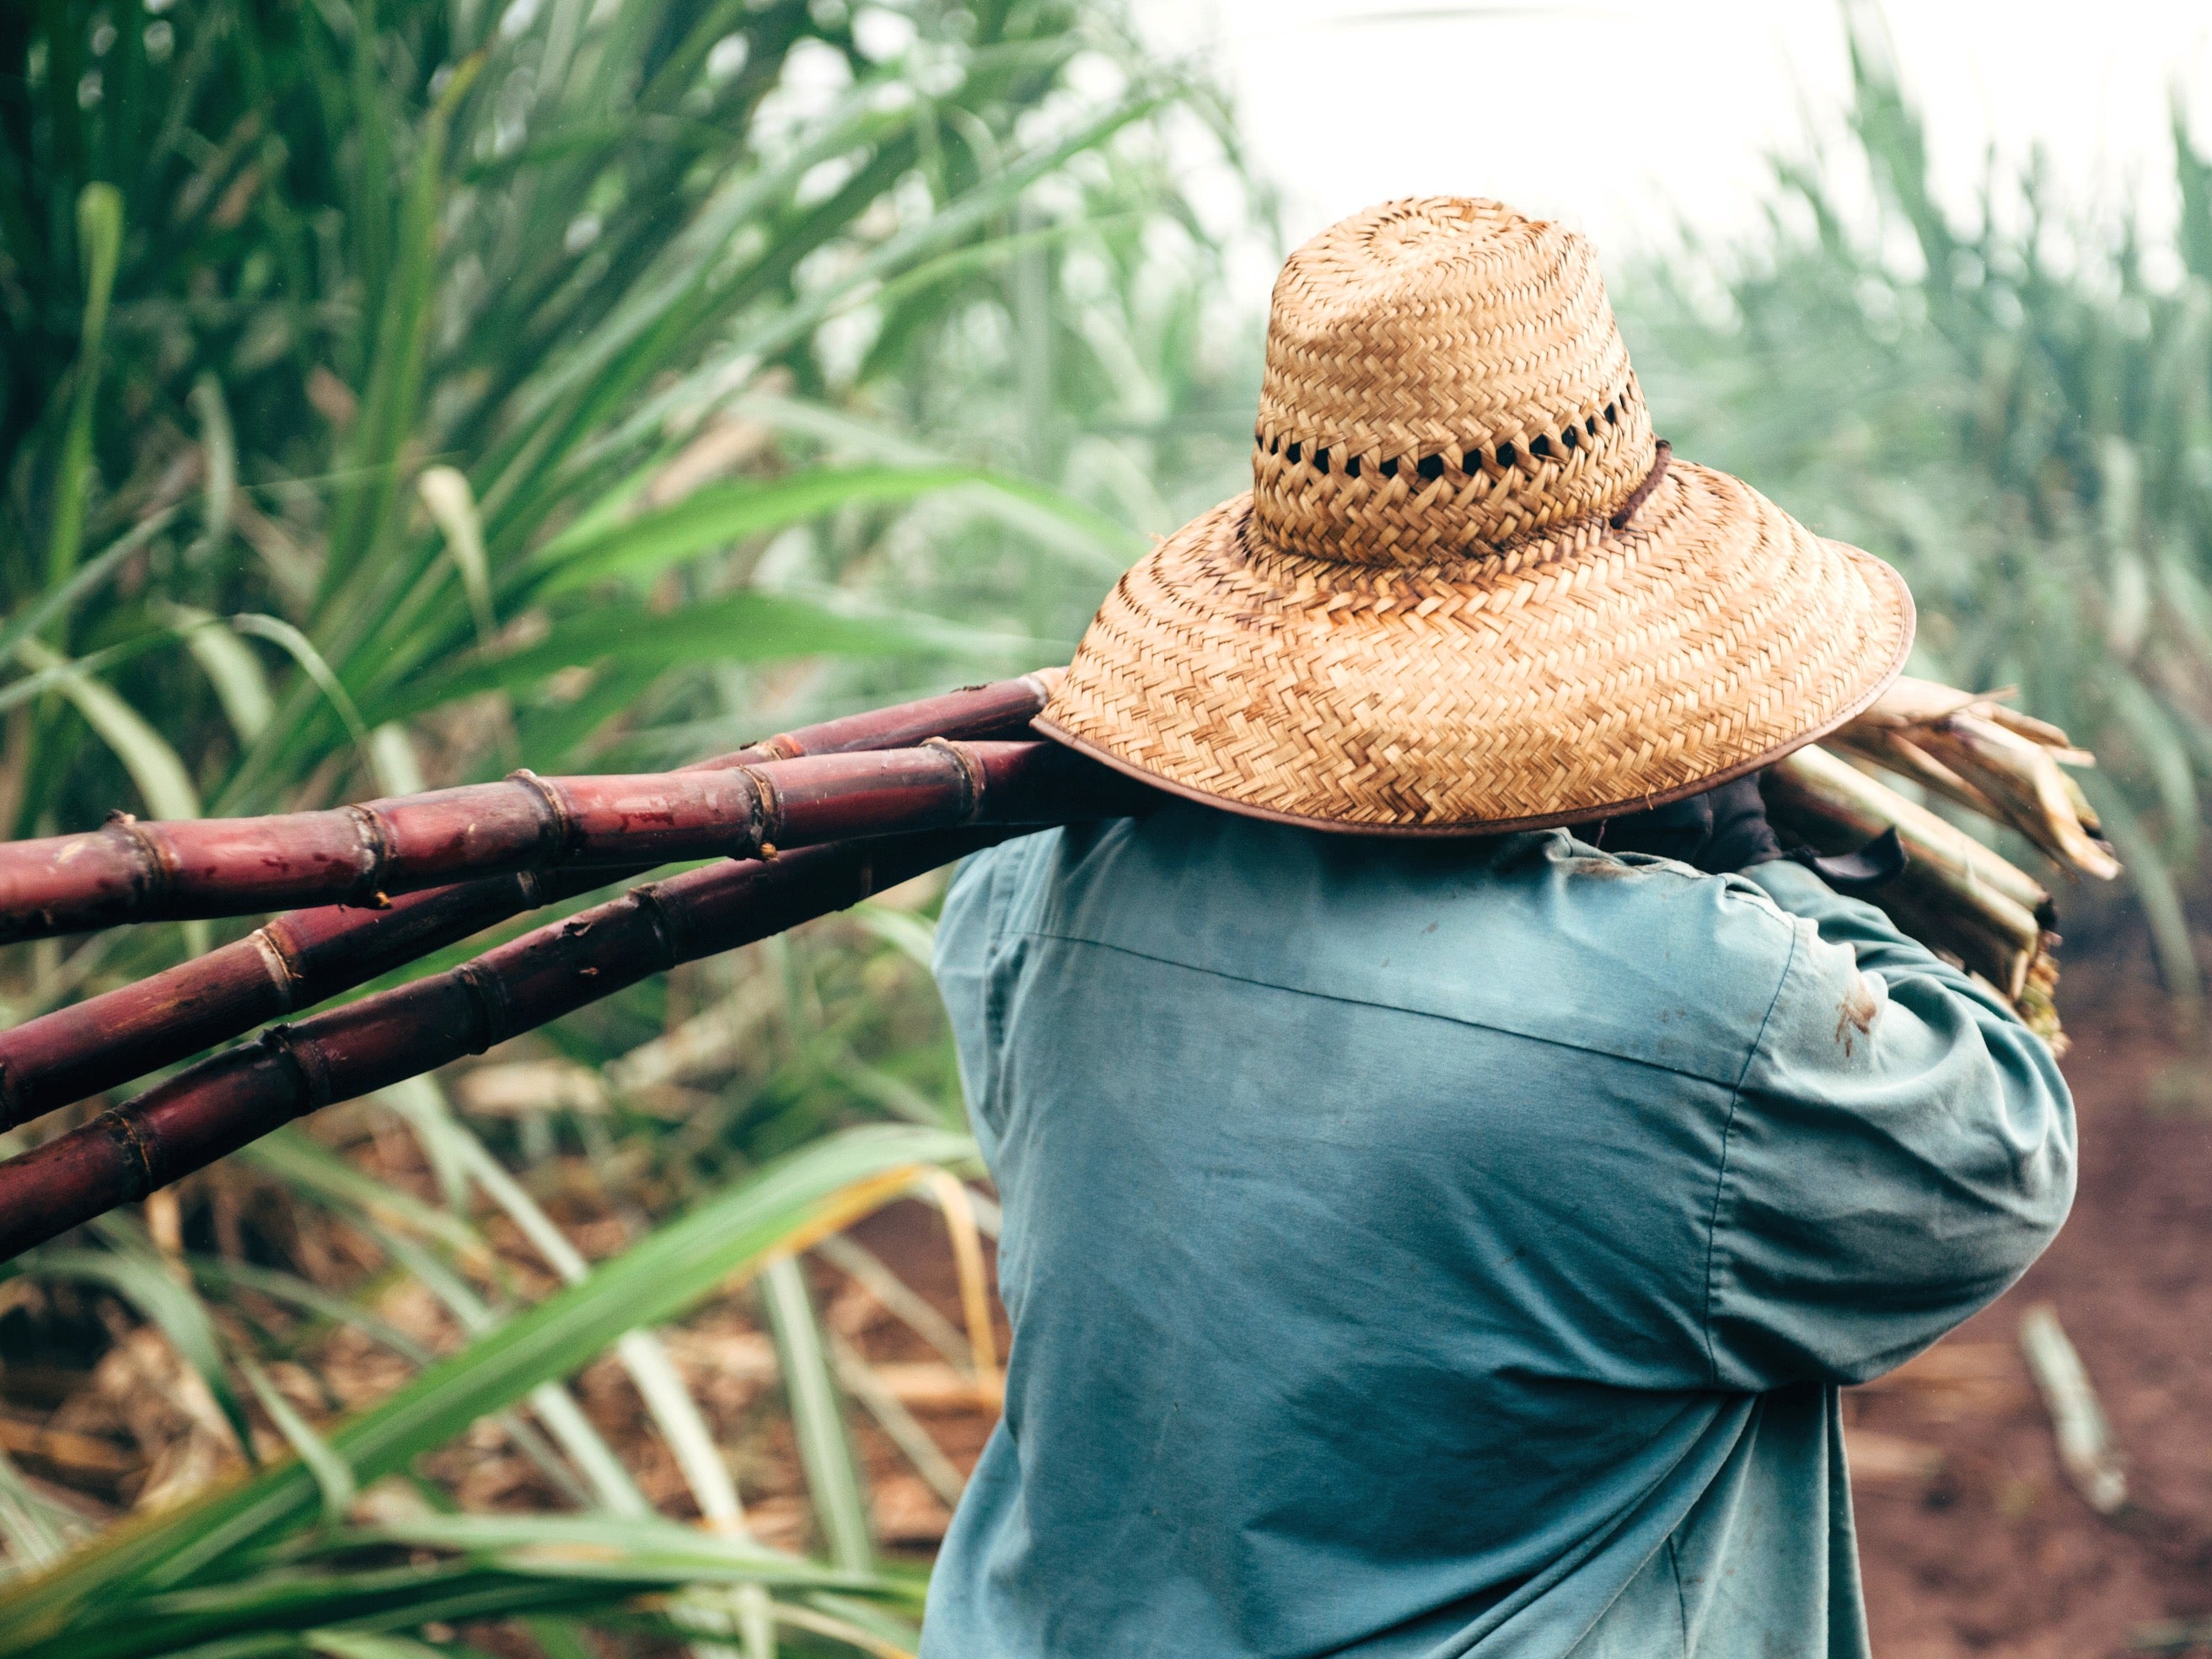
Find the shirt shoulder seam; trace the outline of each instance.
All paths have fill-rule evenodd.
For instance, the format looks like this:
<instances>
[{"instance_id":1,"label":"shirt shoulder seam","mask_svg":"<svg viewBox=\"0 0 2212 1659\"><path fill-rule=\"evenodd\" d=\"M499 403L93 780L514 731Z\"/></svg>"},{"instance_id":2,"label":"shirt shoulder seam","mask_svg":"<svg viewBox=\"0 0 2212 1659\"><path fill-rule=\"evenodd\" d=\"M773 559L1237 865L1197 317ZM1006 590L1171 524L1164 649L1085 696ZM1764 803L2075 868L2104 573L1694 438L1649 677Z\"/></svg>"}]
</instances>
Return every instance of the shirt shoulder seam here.
<instances>
[{"instance_id":1,"label":"shirt shoulder seam","mask_svg":"<svg viewBox=\"0 0 2212 1659\"><path fill-rule=\"evenodd\" d=\"M1224 981L1350 1006L1368 1007L1484 1031L1569 1052L1594 1054L1654 1071L1731 1089L1738 1090L1749 1064L1748 1057L1733 1084L1727 1078L1674 1066L1653 1059L1531 1033L1448 1013L1395 1003L1316 990L1204 965L1086 937L1035 927L1015 930L1018 936L1107 951ZM1759 1032L1761 1037L1773 1010L1771 1002ZM1751 1051L1756 1053L1758 1038L1754 1038Z\"/></svg>"}]
</instances>

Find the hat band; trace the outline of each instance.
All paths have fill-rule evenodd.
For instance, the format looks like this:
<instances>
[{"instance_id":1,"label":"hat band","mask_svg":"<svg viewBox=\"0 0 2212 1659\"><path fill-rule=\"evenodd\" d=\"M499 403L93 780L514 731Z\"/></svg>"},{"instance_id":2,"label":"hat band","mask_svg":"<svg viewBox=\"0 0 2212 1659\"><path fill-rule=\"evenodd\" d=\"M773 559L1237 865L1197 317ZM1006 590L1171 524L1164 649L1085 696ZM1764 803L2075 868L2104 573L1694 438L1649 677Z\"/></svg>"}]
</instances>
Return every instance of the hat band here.
<instances>
[{"instance_id":1,"label":"hat band","mask_svg":"<svg viewBox=\"0 0 2212 1659\"><path fill-rule=\"evenodd\" d=\"M1391 479L1403 471L1426 481L1437 480L1451 464L1471 476L1485 472L1501 477L1517 469L1533 474L1541 465L1601 441L1601 427L1610 429L1627 421L1641 394L1632 374L1602 406L1562 422L1556 434L1543 431L1520 442L1469 441L1402 455L1368 456L1380 477ZM1334 441L1291 436L1286 429L1268 430L1264 421L1255 431L1255 449L1269 456L1279 456L1292 466L1305 465L1323 476L1339 469L1348 477L1359 478L1363 469L1362 455L1348 437Z\"/></svg>"},{"instance_id":2,"label":"hat band","mask_svg":"<svg viewBox=\"0 0 2212 1659\"><path fill-rule=\"evenodd\" d=\"M1655 459L1651 469L1609 520L1610 527L1617 531L1626 529L1638 509L1646 502L1660 483L1668 468L1671 454L1671 445L1666 439L1657 439L1655 443Z\"/></svg>"}]
</instances>

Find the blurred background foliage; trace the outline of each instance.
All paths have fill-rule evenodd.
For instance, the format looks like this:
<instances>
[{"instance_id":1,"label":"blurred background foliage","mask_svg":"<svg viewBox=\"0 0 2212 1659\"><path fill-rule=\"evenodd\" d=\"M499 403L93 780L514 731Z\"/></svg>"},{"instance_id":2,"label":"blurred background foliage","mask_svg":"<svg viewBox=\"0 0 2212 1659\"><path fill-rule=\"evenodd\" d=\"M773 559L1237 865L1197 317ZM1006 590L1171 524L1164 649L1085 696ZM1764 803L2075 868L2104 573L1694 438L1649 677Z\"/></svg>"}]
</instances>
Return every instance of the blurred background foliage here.
<instances>
[{"instance_id":1,"label":"blurred background foliage","mask_svg":"<svg viewBox=\"0 0 2212 1659\"><path fill-rule=\"evenodd\" d=\"M1243 485L1261 321L1228 297L1226 244L1273 235L1218 98L1143 52L1109 6L936 0L31 0L0 9L0 821L15 836L87 827L115 805L167 817L313 805L504 772L676 764L808 719L1064 659L1104 587L1146 542ZM927 961L937 884L925 882L793 935L637 988L449 1074L328 1111L0 1276L0 1655L544 1655L911 1652L927 1555L994 1413L1001 1341L983 1287L995 1212L976 1173ZM2094 788L2172 988L2196 983L2185 902L2203 886L2197 793L2211 769L2212 172L2181 143L2182 240L2166 249L1993 177L1982 222L1963 228L1935 203L1915 116L1865 30L1850 145L1782 174L1769 239L1612 268L1613 294L1668 435L1907 571L1922 607L1923 670L1966 686L2010 684L2105 757ZM228 936L199 925L14 949L0 958L0 1018L23 1018ZM1187 193L1197 171L1243 183L1232 224Z\"/></svg>"},{"instance_id":2,"label":"blurred background foliage","mask_svg":"<svg viewBox=\"0 0 2212 1659\"><path fill-rule=\"evenodd\" d=\"M778 699L794 707L860 697L963 664L1030 665L1065 642L1171 497L1228 459L1206 443L1231 368L1203 321L1215 256L1169 176L1168 130L1221 120L1198 89L1143 63L1106 14L1060 3L887 6L387 0L373 6L197 0L158 9L56 3L9 9L1 173L1 574L11 616L40 596L58 606L9 647L50 678L9 702L8 815L16 830L94 820L119 799L248 811L370 787L400 763L396 716L434 775L469 775L523 758L543 769L696 743L761 713L760 680L726 671L839 651L896 665ZM95 673L140 720L100 719L77 688Z\"/></svg>"},{"instance_id":3,"label":"blurred background foliage","mask_svg":"<svg viewBox=\"0 0 2212 1659\"><path fill-rule=\"evenodd\" d=\"M0 825L14 836L84 827L116 806L168 817L313 805L500 774L677 763L822 715L1064 659L1103 588L1154 534L1237 487L1258 342L1224 307L1218 249L1177 183L1194 153L1241 175L1226 116L1203 86L1143 58L1112 9L1051 0L39 0L0 10ZM932 887L623 996L468 1073L341 1109L81 1239L20 1261L0 1285L0 1522L14 1586L0 1592L0 1653L325 1654L909 1651L919 1609L913 1563L957 1495L960 1437L994 1415L997 1352L982 1277L994 1209L960 1179L972 1155L926 969ZM10 951L0 972L9 1019L137 975L225 933L197 925ZM842 1230L883 1203L913 1231L917 1194L936 1217L896 1273Z\"/></svg>"},{"instance_id":4,"label":"blurred background foliage","mask_svg":"<svg viewBox=\"0 0 2212 1659\"><path fill-rule=\"evenodd\" d=\"M2101 761L2083 780L2127 867L2125 915L2078 886L2061 895L2062 910L2112 945L2145 918L2166 987L2193 999L2200 975L2185 902L2203 885L2201 792L2212 774L2212 173L2177 116L2174 180L2182 211L2177 245L2147 244L2127 197L2089 214L2052 203L2039 175L1987 177L1975 222L1963 225L1936 200L1921 119L1901 91L1876 16L1851 11L1856 96L1846 142L1832 152L1781 167L1768 239L1753 248L1685 245L1613 283L1660 422L1680 451L1738 473L1819 530L1877 552L1906 574L1920 611L1917 672L1970 688L2019 687L2021 707L2065 726Z\"/></svg>"}]
</instances>

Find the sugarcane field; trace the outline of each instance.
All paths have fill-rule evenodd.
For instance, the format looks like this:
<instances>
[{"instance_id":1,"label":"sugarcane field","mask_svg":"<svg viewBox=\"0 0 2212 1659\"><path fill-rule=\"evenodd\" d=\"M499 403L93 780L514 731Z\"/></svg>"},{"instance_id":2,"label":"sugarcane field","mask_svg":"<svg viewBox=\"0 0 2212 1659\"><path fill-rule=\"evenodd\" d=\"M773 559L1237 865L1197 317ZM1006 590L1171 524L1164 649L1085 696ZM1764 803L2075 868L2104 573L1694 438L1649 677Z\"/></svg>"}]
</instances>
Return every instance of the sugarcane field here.
<instances>
[{"instance_id":1,"label":"sugarcane field","mask_svg":"<svg viewBox=\"0 0 2212 1659\"><path fill-rule=\"evenodd\" d=\"M1676 7L1261 0L29 0L0 7L0 1659L2189 1659L2212 1641L2212 15L2154 0L2104 26L2043 0L1692 0Z\"/></svg>"}]
</instances>

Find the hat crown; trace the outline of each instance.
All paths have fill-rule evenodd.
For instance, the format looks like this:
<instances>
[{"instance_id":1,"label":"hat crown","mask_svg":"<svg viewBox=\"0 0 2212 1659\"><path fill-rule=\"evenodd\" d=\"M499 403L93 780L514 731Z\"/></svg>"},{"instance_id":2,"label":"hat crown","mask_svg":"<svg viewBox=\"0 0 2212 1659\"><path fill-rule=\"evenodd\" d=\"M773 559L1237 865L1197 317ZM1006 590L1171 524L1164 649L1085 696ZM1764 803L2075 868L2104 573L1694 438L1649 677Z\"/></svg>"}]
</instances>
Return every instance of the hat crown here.
<instances>
[{"instance_id":1,"label":"hat crown","mask_svg":"<svg viewBox=\"0 0 2212 1659\"><path fill-rule=\"evenodd\" d=\"M1617 511L1651 470L1656 454L1649 417L1587 240L1560 227L1479 198L1425 198L1387 203L1333 225L1291 255L1273 289L1254 458L1254 528L1275 549L1338 562L1425 568L1497 555L1537 532Z\"/></svg>"}]
</instances>

